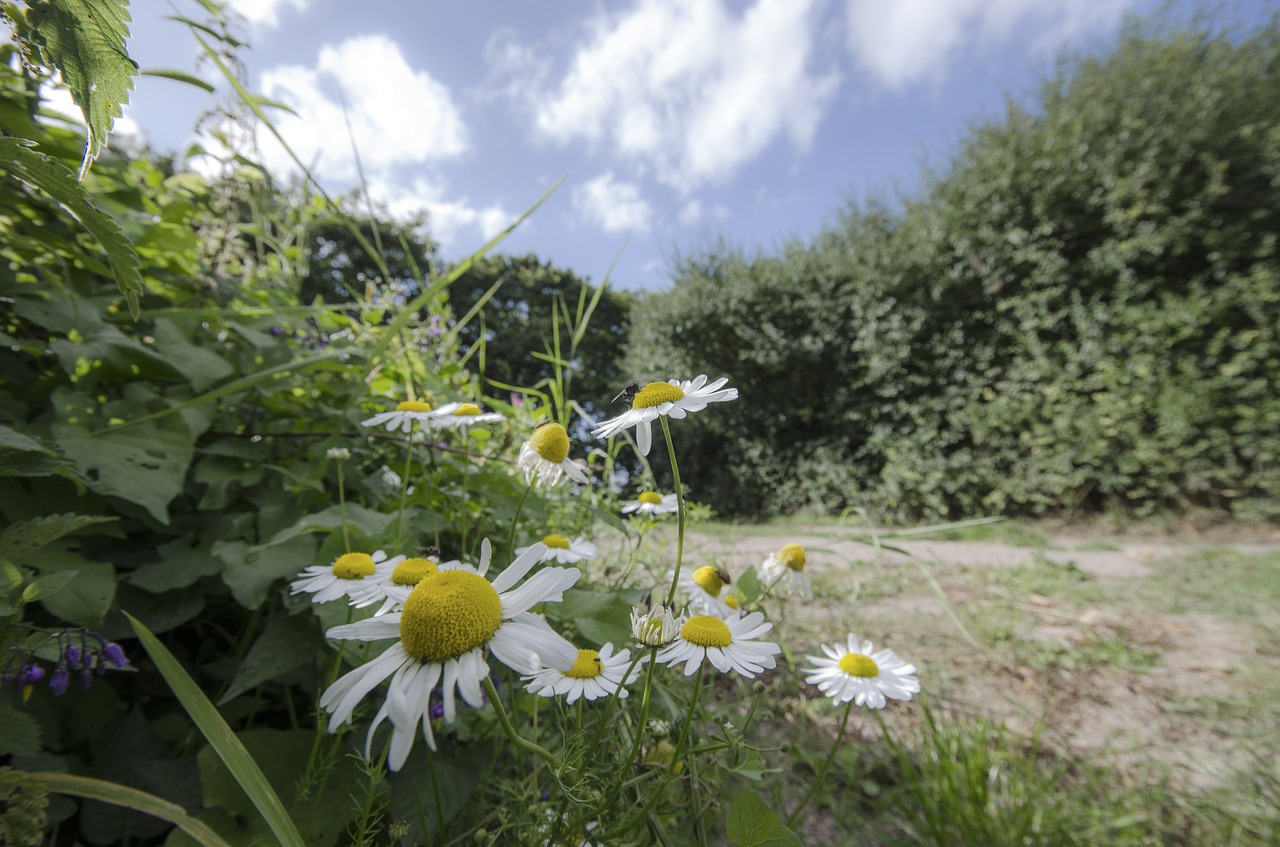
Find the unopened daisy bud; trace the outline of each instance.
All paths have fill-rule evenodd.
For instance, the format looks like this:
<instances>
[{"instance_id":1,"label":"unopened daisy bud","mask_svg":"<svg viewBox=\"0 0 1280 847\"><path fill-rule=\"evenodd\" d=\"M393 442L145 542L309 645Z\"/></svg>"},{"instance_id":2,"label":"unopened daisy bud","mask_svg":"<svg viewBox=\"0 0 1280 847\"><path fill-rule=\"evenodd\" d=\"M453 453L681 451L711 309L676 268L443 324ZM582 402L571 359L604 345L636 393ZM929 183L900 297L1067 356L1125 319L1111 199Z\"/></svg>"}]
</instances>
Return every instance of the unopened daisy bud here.
<instances>
[{"instance_id":1,"label":"unopened daisy bud","mask_svg":"<svg viewBox=\"0 0 1280 847\"><path fill-rule=\"evenodd\" d=\"M665 604L659 606L647 612L631 611L631 629L633 638L641 644L651 647L662 647L674 640L679 633L682 623Z\"/></svg>"},{"instance_id":2,"label":"unopened daisy bud","mask_svg":"<svg viewBox=\"0 0 1280 847\"><path fill-rule=\"evenodd\" d=\"M351 456L349 449L342 447L330 448L326 451L326 456L327 460L341 463L349 460Z\"/></svg>"}]
</instances>

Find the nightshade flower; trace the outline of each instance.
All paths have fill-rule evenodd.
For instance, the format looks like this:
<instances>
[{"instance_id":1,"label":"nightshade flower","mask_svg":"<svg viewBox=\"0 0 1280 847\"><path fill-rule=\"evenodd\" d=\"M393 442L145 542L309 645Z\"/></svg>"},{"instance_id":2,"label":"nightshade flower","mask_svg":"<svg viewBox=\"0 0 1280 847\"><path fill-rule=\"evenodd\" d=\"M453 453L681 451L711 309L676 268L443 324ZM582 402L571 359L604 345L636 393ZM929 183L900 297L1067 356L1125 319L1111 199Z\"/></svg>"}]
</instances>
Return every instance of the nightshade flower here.
<instances>
[{"instance_id":1,"label":"nightshade flower","mask_svg":"<svg viewBox=\"0 0 1280 847\"><path fill-rule=\"evenodd\" d=\"M379 550L370 555L365 553L348 553L338 557L331 566L315 565L306 567L300 577L291 583L291 595L305 592L314 594L312 602L321 603L348 596L361 580L374 574L377 565L387 560L386 552ZM397 564L405 557L399 556L393 560Z\"/></svg>"},{"instance_id":2,"label":"nightshade flower","mask_svg":"<svg viewBox=\"0 0 1280 847\"><path fill-rule=\"evenodd\" d=\"M807 669L806 681L816 686L836 703L844 703L853 700L856 705L877 709L885 708L886 698L908 701L921 690L915 667L898 658L892 650L884 649L874 652L871 640L859 642L857 635L849 634L846 645L819 645L827 657L809 656L805 658L815 667Z\"/></svg>"},{"instance_id":3,"label":"nightshade flower","mask_svg":"<svg viewBox=\"0 0 1280 847\"><path fill-rule=\"evenodd\" d=\"M549 561L553 560L561 564L574 564L595 558L598 551L596 545L582 538L570 539L564 535L550 534L543 538L541 543L545 546L546 550L539 561ZM515 551L517 555L527 551L530 547L522 547Z\"/></svg>"},{"instance_id":4,"label":"nightshade flower","mask_svg":"<svg viewBox=\"0 0 1280 847\"><path fill-rule=\"evenodd\" d=\"M724 569L711 566L702 566L691 571L687 570L682 571L679 580L679 585L688 598L690 609L695 613L712 615L723 618L733 615L737 607L737 601L729 587L730 580L729 575Z\"/></svg>"},{"instance_id":5,"label":"nightshade flower","mask_svg":"<svg viewBox=\"0 0 1280 847\"><path fill-rule=\"evenodd\" d=\"M390 719L393 729L388 761L391 770L399 770L406 760L420 724L429 748L437 749L428 710L432 692L441 685L444 721L451 724L457 716L456 696L477 709L484 704L481 682L490 674L486 651L521 674L536 674L544 666L571 667L578 651L529 608L541 602L561 600L563 591L578 581L581 572L572 568L546 568L524 579L543 551L537 544L490 581L486 577L492 549L487 538L482 545L481 563L477 572L459 569L438 573L420 580L399 612L329 629L327 638L367 641L398 639L385 652L336 681L322 695L319 705L331 712L329 731L350 720L358 703L383 680L391 678L386 699L374 718L367 737L365 755L369 759L374 735L381 722Z\"/></svg>"},{"instance_id":6,"label":"nightshade flower","mask_svg":"<svg viewBox=\"0 0 1280 847\"><path fill-rule=\"evenodd\" d=\"M678 511L678 499L676 493L662 494L652 491L642 491L638 496L637 500L624 503L621 510L623 514L656 514L673 513Z\"/></svg>"},{"instance_id":7,"label":"nightshade flower","mask_svg":"<svg viewBox=\"0 0 1280 847\"><path fill-rule=\"evenodd\" d=\"M423 401L401 401L393 411L381 413L362 421L362 425L368 427L384 426L389 431L398 430L407 434L411 432L415 423L420 427L426 428L438 413L434 412L430 403Z\"/></svg>"},{"instance_id":8,"label":"nightshade flower","mask_svg":"<svg viewBox=\"0 0 1280 847\"><path fill-rule=\"evenodd\" d=\"M566 670L548 668L525 678L528 683L525 690L543 697L564 696L569 705L581 698L592 700L611 695L616 691L620 699L629 696L625 686L634 682L644 661L644 657L631 669L631 655L629 650L622 650L615 654L613 644L606 644L599 650L579 649L573 665Z\"/></svg>"},{"instance_id":9,"label":"nightshade flower","mask_svg":"<svg viewBox=\"0 0 1280 847\"><path fill-rule=\"evenodd\" d=\"M788 594L801 596L806 600L813 600L810 577L804 572L807 557L806 552L800 544L786 544L775 553L770 554L761 565L762 580L766 586L781 584Z\"/></svg>"},{"instance_id":10,"label":"nightshade flower","mask_svg":"<svg viewBox=\"0 0 1280 847\"><path fill-rule=\"evenodd\" d=\"M568 458L570 439L564 427L557 423L547 423L538 427L522 445L517 460L517 467L525 474L526 482L530 484L535 482L542 487L552 486L566 476L575 482L587 485L588 479L581 469Z\"/></svg>"},{"instance_id":11,"label":"nightshade flower","mask_svg":"<svg viewBox=\"0 0 1280 847\"><path fill-rule=\"evenodd\" d=\"M709 403L738 399L737 388L723 388L729 379L723 377L709 384L704 373L691 380L670 380L666 382L652 382L639 389L631 400L631 409L616 417L603 422L592 431L598 437L611 437L630 427L636 427L638 449L642 455L648 455L652 441L651 423L662 415L682 420L690 412L702 411Z\"/></svg>"},{"instance_id":12,"label":"nightshade flower","mask_svg":"<svg viewBox=\"0 0 1280 847\"><path fill-rule=\"evenodd\" d=\"M698 670L705 659L721 672L734 671L747 678L752 678L766 669L775 667L775 657L782 649L775 643L755 640L770 631L773 624L764 621L762 612L754 612L744 616L735 616L725 620L716 617L701 615L692 617L682 625L679 638L658 653L656 660L672 667L684 663L684 675L689 676Z\"/></svg>"}]
</instances>

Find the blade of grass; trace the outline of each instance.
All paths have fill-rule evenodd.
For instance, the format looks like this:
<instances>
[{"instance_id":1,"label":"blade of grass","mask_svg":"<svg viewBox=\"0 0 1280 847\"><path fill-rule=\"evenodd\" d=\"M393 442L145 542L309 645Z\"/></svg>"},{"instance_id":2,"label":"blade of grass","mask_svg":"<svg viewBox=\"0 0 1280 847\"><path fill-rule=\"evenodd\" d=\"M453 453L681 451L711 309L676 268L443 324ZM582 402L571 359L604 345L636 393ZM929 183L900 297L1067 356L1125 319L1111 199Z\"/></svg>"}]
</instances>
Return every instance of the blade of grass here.
<instances>
[{"instance_id":1,"label":"blade of grass","mask_svg":"<svg viewBox=\"0 0 1280 847\"><path fill-rule=\"evenodd\" d=\"M182 807L156 796L140 790L110 782L72 774L51 772L27 772L24 777L41 783L46 791L99 801L141 812L172 823L197 842L205 847L232 847L206 824L188 814Z\"/></svg>"},{"instance_id":2,"label":"blade of grass","mask_svg":"<svg viewBox=\"0 0 1280 847\"><path fill-rule=\"evenodd\" d=\"M305 847L304 841L281 801L256 763L214 706L168 650L141 622L125 612L125 616L166 682L203 735L263 817L281 845L285 847Z\"/></svg>"}]
</instances>

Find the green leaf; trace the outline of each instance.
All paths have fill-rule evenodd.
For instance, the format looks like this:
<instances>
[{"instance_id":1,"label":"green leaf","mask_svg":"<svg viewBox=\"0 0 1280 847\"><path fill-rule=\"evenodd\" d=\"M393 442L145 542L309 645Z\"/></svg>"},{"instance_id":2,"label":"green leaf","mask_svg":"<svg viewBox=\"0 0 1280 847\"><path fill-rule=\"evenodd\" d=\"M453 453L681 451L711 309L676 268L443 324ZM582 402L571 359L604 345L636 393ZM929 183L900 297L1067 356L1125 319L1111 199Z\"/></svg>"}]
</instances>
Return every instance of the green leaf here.
<instances>
[{"instance_id":1,"label":"green leaf","mask_svg":"<svg viewBox=\"0 0 1280 847\"><path fill-rule=\"evenodd\" d=\"M96 800L142 812L173 823L203 847L231 847L204 823L189 815L182 807L143 791L114 783L71 774L48 772L27 772L25 777L40 782L47 791Z\"/></svg>"},{"instance_id":2,"label":"green leaf","mask_svg":"<svg viewBox=\"0 0 1280 847\"><path fill-rule=\"evenodd\" d=\"M224 765L265 820L280 844L286 847L305 847L302 837L261 769L212 704L182 667L178 661L144 625L125 613L139 639L173 692Z\"/></svg>"},{"instance_id":3,"label":"green leaf","mask_svg":"<svg viewBox=\"0 0 1280 847\"><path fill-rule=\"evenodd\" d=\"M226 564L221 576L237 601L247 608L257 608L265 599L270 586L278 579L297 575L307 566L313 564L316 548L314 540L305 535L281 542L260 546L252 546L240 541L224 541L213 544L212 553Z\"/></svg>"},{"instance_id":4,"label":"green leaf","mask_svg":"<svg viewBox=\"0 0 1280 847\"><path fill-rule=\"evenodd\" d=\"M0 699L0 755L28 756L38 752L41 745L41 737L39 725L31 715L24 710L15 708Z\"/></svg>"},{"instance_id":5,"label":"green leaf","mask_svg":"<svg viewBox=\"0 0 1280 847\"><path fill-rule=\"evenodd\" d=\"M222 705L265 682L281 676L311 661L321 645L316 628L308 618L300 617L274 617L248 652L218 705Z\"/></svg>"},{"instance_id":6,"label":"green leaf","mask_svg":"<svg viewBox=\"0 0 1280 847\"><path fill-rule=\"evenodd\" d=\"M143 288L137 253L117 223L109 216L96 207L73 173L60 162L33 149L33 142L14 138L0 138L0 165L25 182L49 195L80 223L100 244L107 256L117 287L127 298L131 312L136 319L138 311L138 297Z\"/></svg>"},{"instance_id":7,"label":"green leaf","mask_svg":"<svg viewBox=\"0 0 1280 847\"><path fill-rule=\"evenodd\" d=\"M27 452L37 452L49 455L55 454L51 449L35 439L6 426L0 425L0 448L11 450Z\"/></svg>"},{"instance_id":8,"label":"green leaf","mask_svg":"<svg viewBox=\"0 0 1280 847\"><path fill-rule=\"evenodd\" d=\"M630 633L630 617L631 605L615 592L595 592L577 589L568 589L563 594L563 600L559 603L548 604L546 611L547 616L557 620L571 622L583 636L599 645L610 643L619 645L628 640Z\"/></svg>"},{"instance_id":9,"label":"green leaf","mask_svg":"<svg viewBox=\"0 0 1280 847\"><path fill-rule=\"evenodd\" d=\"M439 752L425 751L410 757L403 768L388 777L391 793L389 811L393 819L408 821L410 825L409 844L432 844L431 834L442 832L434 799L437 789L446 823L466 807L488 774L486 764L492 760L488 749L471 747L452 754L443 749Z\"/></svg>"},{"instance_id":10,"label":"green leaf","mask_svg":"<svg viewBox=\"0 0 1280 847\"><path fill-rule=\"evenodd\" d=\"M150 69L140 71L141 75L169 79L199 88L209 93L213 93L217 88L199 77L177 69L163 68L165 69Z\"/></svg>"},{"instance_id":11,"label":"green leaf","mask_svg":"<svg viewBox=\"0 0 1280 847\"><path fill-rule=\"evenodd\" d=\"M89 526L116 521L118 517L69 514L64 514L32 519L11 525L0 532L0 558L21 562L37 550L55 540Z\"/></svg>"},{"instance_id":12,"label":"green leaf","mask_svg":"<svg viewBox=\"0 0 1280 847\"><path fill-rule=\"evenodd\" d=\"M757 793L748 788L740 792L731 805L726 822L726 834L737 847L803 847L803 843L774 813L767 808Z\"/></svg>"},{"instance_id":13,"label":"green leaf","mask_svg":"<svg viewBox=\"0 0 1280 847\"><path fill-rule=\"evenodd\" d=\"M78 571L68 570L42 576L28 584L22 592L22 600L28 603L53 596L63 589L77 575Z\"/></svg>"},{"instance_id":14,"label":"green leaf","mask_svg":"<svg viewBox=\"0 0 1280 847\"><path fill-rule=\"evenodd\" d=\"M271 538L269 544L280 544L308 533L329 532L340 529L343 524L343 513L341 505L334 505L300 519L291 526L279 532ZM395 515L376 511L349 502L345 508L346 521L349 528L371 538L383 534L395 520Z\"/></svg>"},{"instance_id":15,"label":"green leaf","mask_svg":"<svg viewBox=\"0 0 1280 847\"><path fill-rule=\"evenodd\" d=\"M130 19L126 0L41 0L31 3L26 18L35 29L46 57L61 73L71 92L73 100L82 110L88 129L86 148L80 174L81 180L106 143L115 118L120 117L139 67L129 57L126 50Z\"/></svg>"},{"instance_id":16,"label":"green leaf","mask_svg":"<svg viewBox=\"0 0 1280 847\"><path fill-rule=\"evenodd\" d=\"M159 561L147 563L131 572L128 578L133 585L148 592L156 594L191 586L201 578L215 574L221 569L222 563L210 553L206 547L193 544L194 536L188 534L167 544L161 545L156 549L160 556Z\"/></svg>"},{"instance_id":17,"label":"green leaf","mask_svg":"<svg viewBox=\"0 0 1280 847\"><path fill-rule=\"evenodd\" d=\"M33 564L42 576L74 572L74 576L55 595L43 597L40 602L48 612L70 623L93 628L100 627L115 595L116 581L114 568L110 563L92 561L73 551L55 546L45 549Z\"/></svg>"},{"instance_id":18,"label":"green leaf","mask_svg":"<svg viewBox=\"0 0 1280 847\"><path fill-rule=\"evenodd\" d=\"M156 319L151 333L156 341L156 350L180 373L188 379L194 391L204 391L211 385L233 373L235 369L231 363L207 348L191 342L187 333L171 320Z\"/></svg>"}]
</instances>

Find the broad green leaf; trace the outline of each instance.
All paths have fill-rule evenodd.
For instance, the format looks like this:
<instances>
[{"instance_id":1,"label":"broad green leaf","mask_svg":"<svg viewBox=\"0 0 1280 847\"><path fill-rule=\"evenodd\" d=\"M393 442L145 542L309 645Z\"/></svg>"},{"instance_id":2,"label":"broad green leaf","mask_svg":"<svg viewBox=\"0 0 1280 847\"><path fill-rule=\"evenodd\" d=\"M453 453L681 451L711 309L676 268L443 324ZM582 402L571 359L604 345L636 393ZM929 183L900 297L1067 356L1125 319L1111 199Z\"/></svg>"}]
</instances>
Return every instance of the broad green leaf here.
<instances>
[{"instance_id":1,"label":"broad green leaf","mask_svg":"<svg viewBox=\"0 0 1280 847\"><path fill-rule=\"evenodd\" d=\"M803 847L802 842L762 801L757 793L749 789L743 789L731 804L726 823L726 834L736 847Z\"/></svg>"},{"instance_id":2,"label":"broad green leaf","mask_svg":"<svg viewBox=\"0 0 1280 847\"><path fill-rule=\"evenodd\" d=\"M5 700L0 700L0 755L24 756L34 754L40 749L41 735L39 726L34 718L27 711L10 706Z\"/></svg>"},{"instance_id":3,"label":"broad green leaf","mask_svg":"<svg viewBox=\"0 0 1280 847\"><path fill-rule=\"evenodd\" d=\"M160 556L158 561L145 564L129 573L128 581L136 587L155 594L188 587L196 583L200 578L215 574L222 568L222 562L211 554L206 546L195 544L193 535L186 535L169 543L161 545L156 549Z\"/></svg>"},{"instance_id":4,"label":"broad green leaf","mask_svg":"<svg viewBox=\"0 0 1280 847\"><path fill-rule=\"evenodd\" d=\"M42 453L53 456L53 451L37 440L6 426L0 425L0 448L7 450Z\"/></svg>"},{"instance_id":5,"label":"broad green leaf","mask_svg":"<svg viewBox=\"0 0 1280 847\"><path fill-rule=\"evenodd\" d=\"M245 656L227 690L218 703L222 705L265 682L269 681L312 661L322 646L322 642L312 621L305 616L287 617L277 616L271 620Z\"/></svg>"},{"instance_id":6,"label":"broad green leaf","mask_svg":"<svg viewBox=\"0 0 1280 847\"><path fill-rule=\"evenodd\" d=\"M22 601L29 603L53 596L63 589L77 575L78 571L68 570L49 574L40 577L30 583L22 590Z\"/></svg>"},{"instance_id":7,"label":"broad green leaf","mask_svg":"<svg viewBox=\"0 0 1280 847\"><path fill-rule=\"evenodd\" d=\"M569 589L564 592L562 602L548 604L545 610L548 617L558 620L571 622L583 636L598 645L609 643L620 645L629 638L631 605L615 592L596 592L577 589Z\"/></svg>"},{"instance_id":8,"label":"broad green leaf","mask_svg":"<svg viewBox=\"0 0 1280 847\"><path fill-rule=\"evenodd\" d=\"M431 834L441 831L435 800L437 789L446 823L464 809L487 776L487 763L493 760L489 750L471 746L451 755L443 745L440 752L415 750L401 770L389 776L391 790L390 813L393 819L408 821L411 827L409 844L432 844Z\"/></svg>"},{"instance_id":9,"label":"broad green leaf","mask_svg":"<svg viewBox=\"0 0 1280 847\"><path fill-rule=\"evenodd\" d=\"M60 793L103 802L136 810L171 822L204 847L231 847L222 839L207 825L188 814L181 806L134 788L78 775L50 772L26 772L27 777L39 782L51 793Z\"/></svg>"},{"instance_id":10,"label":"broad green leaf","mask_svg":"<svg viewBox=\"0 0 1280 847\"><path fill-rule=\"evenodd\" d=\"M48 612L70 623L93 628L101 627L115 594L116 582L114 567L110 563L93 561L85 558L78 553L55 545L44 549L31 563L44 576L74 571L75 575L54 595L43 597L40 601Z\"/></svg>"},{"instance_id":11,"label":"broad green leaf","mask_svg":"<svg viewBox=\"0 0 1280 847\"><path fill-rule=\"evenodd\" d=\"M71 91L73 100L83 113L89 131L80 175L81 180L106 143L115 118L121 115L138 71L137 64L129 58L126 48L130 19L127 0L39 0L29 4L28 21L35 29L45 57L58 68Z\"/></svg>"},{"instance_id":12,"label":"broad green leaf","mask_svg":"<svg viewBox=\"0 0 1280 847\"><path fill-rule=\"evenodd\" d=\"M343 510L339 505L334 505L300 519L293 525L279 532L270 540L270 544L279 544L309 533L338 531L343 525ZM384 533L395 520L396 515L377 511L348 502L345 508L346 523L349 528L371 539Z\"/></svg>"},{"instance_id":13,"label":"broad green leaf","mask_svg":"<svg viewBox=\"0 0 1280 847\"><path fill-rule=\"evenodd\" d=\"M240 541L218 542L213 545L212 552L226 564L221 576L237 601L247 608L257 608L265 599L270 586L278 579L295 576L314 562L316 547L314 540L307 536L298 536L282 542L255 547Z\"/></svg>"},{"instance_id":14,"label":"broad green leaf","mask_svg":"<svg viewBox=\"0 0 1280 847\"><path fill-rule=\"evenodd\" d=\"M211 385L233 373L234 369L232 364L206 347L190 341L187 333L171 320L157 319L154 323L152 334L156 340L156 349L179 372L186 377L195 391L204 391Z\"/></svg>"},{"instance_id":15,"label":"broad green leaf","mask_svg":"<svg viewBox=\"0 0 1280 847\"><path fill-rule=\"evenodd\" d=\"M0 532L0 557L21 563L34 552L55 540L89 526L117 521L117 516L104 516L64 514L31 519L11 525Z\"/></svg>"},{"instance_id":16,"label":"broad green leaf","mask_svg":"<svg viewBox=\"0 0 1280 847\"><path fill-rule=\"evenodd\" d=\"M217 755L269 826L283 847L305 847L305 842L261 769L212 704L175 658L149 630L126 612L134 631L169 686Z\"/></svg>"},{"instance_id":17,"label":"broad green leaf","mask_svg":"<svg viewBox=\"0 0 1280 847\"><path fill-rule=\"evenodd\" d=\"M21 139L0 137L0 165L25 182L49 195L80 223L100 244L107 256L112 275L119 289L127 298L131 313L136 317L138 309L138 297L143 288L136 251L116 222L95 205L74 174L60 162L33 149L32 143Z\"/></svg>"}]
</instances>

